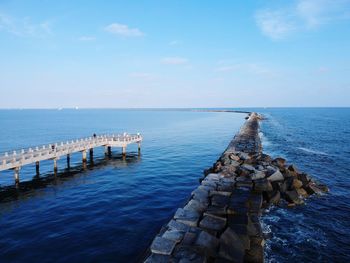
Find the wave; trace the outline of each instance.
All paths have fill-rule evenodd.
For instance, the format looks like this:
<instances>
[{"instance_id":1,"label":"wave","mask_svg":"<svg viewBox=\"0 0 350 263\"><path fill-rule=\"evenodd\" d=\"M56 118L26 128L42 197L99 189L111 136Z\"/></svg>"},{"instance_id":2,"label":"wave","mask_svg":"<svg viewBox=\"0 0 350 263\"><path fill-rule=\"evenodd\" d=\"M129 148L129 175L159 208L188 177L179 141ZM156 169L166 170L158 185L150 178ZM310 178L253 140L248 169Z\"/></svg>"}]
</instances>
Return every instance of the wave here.
<instances>
[{"instance_id":1,"label":"wave","mask_svg":"<svg viewBox=\"0 0 350 263\"><path fill-rule=\"evenodd\" d=\"M260 139L262 144L265 149L266 146L270 146L271 145L271 141L269 141L266 137L263 132L260 131L259 134Z\"/></svg>"},{"instance_id":2,"label":"wave","mask_svg":"<svg viewBox=\"0 0 350 263\"><path fill-rule=\"evenodd\" d=\"M325 152L320 151L307 148L301 147L296 147L299 149L305 152L315 154L329 156L329 154Z\"/></svg>"}]
</instances>

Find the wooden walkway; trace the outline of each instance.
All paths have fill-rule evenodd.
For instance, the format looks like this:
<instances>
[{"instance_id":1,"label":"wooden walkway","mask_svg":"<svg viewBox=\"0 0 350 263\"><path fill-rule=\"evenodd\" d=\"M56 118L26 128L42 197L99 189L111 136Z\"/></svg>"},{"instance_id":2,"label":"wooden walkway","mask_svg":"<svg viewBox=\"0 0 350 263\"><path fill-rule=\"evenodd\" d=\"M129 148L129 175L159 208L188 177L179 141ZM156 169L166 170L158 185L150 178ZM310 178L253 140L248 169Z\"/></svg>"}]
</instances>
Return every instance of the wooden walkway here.
<instances>
[{"instance_id":1,"label":"wooden walkway","mask_svg":"<svg viewBox=\"0 0 350 263\"><path fill-rule=\"evenodd\" d=\"M126 154L126 149L128 145L134 143L138 144L138 150L140 151L141 144L143 137L139 134L127 134L125 133L121 135L102 135L75 140L70 141L46 145L30 148L26 150L22 149L21 151L14 151L10 153L7 152L0 156L0 171L12 169L14 170L15 183L19 183L19 171L22 166L35 163L37 172L39 172L39 165L40 161L49 160L54 160L54 170L57 170L57 160L63 156L67 156L67 160L68 166L70 161L70 155L77 152L82 152L82 161L86 163L88 150L92 157L94 148L104 146L106 155L111 153L111 147L121 147L123 156Z\"/></svg>"}]
</instances>

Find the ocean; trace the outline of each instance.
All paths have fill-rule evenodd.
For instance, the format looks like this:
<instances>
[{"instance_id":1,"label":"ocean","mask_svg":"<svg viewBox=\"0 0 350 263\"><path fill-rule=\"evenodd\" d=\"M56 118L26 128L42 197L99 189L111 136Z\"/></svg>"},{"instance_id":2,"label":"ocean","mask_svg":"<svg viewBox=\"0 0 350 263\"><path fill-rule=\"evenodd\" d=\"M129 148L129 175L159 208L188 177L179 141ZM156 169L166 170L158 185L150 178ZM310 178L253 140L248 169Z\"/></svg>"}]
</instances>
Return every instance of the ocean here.
<instances>
[{"instance_id":1,"label":"ocean","mask_svg":"<svg viewBox=\"0 0 350 263\"><path fill-rule=\"evenodd\" d=\"M170 219L178 207L183 205L203 175L203 171L215 162L243 123L246 114L160 110L94 110L90 109L64 110L0 110L0 152L74 139L97 134L130 132L134 133L141 132L144 138L140 157L135 146L128 147L128 157L123 161L120 149L113 149L112 158L105 158L102 148L94 152L94 162L82 167L80 154L73 154L71 162L71 167L68 171L64 158L58 161L58 175L54 175L52 161L42 161L40 178L35 177L35 165L24 166L20 174L22 184L19 189L13 188L13 171L0 172L0 262L136 262L140 260L153 238L164 224ZM325 195L308 199L304 205L293 208L271 207L261 218L265 235L271 237L266 241L265 257L267 262L348 262L350 258L350 175L350 108L258 108L253 110L263 114L266 118L261 125L261 135L264 151L274 157L281 156L329 187L331 191Z\"/></svg>"},{"instance_id":2,"label":"ocean","mask_svg":"<svg viewBox=\"0 0 350 263\"><path fill-rule=\"evenodd\" d=\"M215 162L244 121L245 114L226 114L202 112L131 110L60 110L0 110L0 125L1 129L0 146L1 152L54 142L58 142L99 134L128 132L133 133L141 132L144 139L139 157L136 144L128 147L126 161L121 158L121 149L112 149L112 159L105 159L103 147L94 151L94 167L89 166L84 170L81 164L81 154L72 154L71 171L67 172L65 157L58 161L58 176L53 176L53 161L41 162L41 180L35 179L35 165L24 166L20 172L20 181L35 182L27 184L20 190L9 189L5 187L14 183L13 171L0 172L0 186L6 191L0 195L0 262L135 262L139 260L162 225L170 219L178 207L183 205L203 175L203 171Z\"/></svg>"}]
</instances>

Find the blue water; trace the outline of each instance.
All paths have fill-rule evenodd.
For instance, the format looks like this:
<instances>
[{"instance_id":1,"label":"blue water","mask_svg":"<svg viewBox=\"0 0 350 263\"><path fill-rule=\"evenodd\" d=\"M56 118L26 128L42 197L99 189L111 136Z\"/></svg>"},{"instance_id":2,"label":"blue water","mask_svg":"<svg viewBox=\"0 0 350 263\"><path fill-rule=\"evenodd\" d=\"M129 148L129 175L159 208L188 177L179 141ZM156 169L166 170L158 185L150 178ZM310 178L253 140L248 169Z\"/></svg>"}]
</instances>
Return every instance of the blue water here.
<instances>
[{"instance_id":1,"label":"blue water","mask_svg":"<svg viewBox=\"0 0 350 263\"><path fill-rule=\"evenodd\" d=\"M113 151L113 159L105 159L102 150L95 152L95 167L81 168L81 155L74 155L72 162L76 168L66 174L64 159L59 162L60 172L56 178L52 174L52 161L44 162L41 167L43 182L30 184L20 191L13 191L0 202L0 262L134 262L138 260L162 225L172 216L177 207L183 204L192 190L196 187L203 170L215 161L244 121L243 114L161 111L80 110L24 111L0 111L0 124L1 130L0 151L87 136L93 133L124 132L142 132L145 138L140 158L136 153L138 149L130 147L128 158L122 161L119 149ZM266 245L266 262L350 262L350 109L253 109L264 114L268 118L261 124L264 151L274 156L281 156L330 187L329 194L308 199L304 205L295 208L273 207L262 217L264 231L273 233ZM13 172L0 172L0 186L13 184ZM31 181L35 174L35 167L27 166L21 172L21 179Z\"/></svg>"},{"instance_id":2,"label":"blue water","mask_svg":"<svg viewBox=\"0 0 350 263\"><path fill-rule=\"evenodd\" d=\"M264 151L272 155L285 157L289 162L297 165L300 169L309 173L312 177L325 184L330 188L330 193L320 197L313 197L307 200L305 205L294 208L272 208L263 218L265 232L271 231L273 236L267 243L266 255L268 262L350 262L350 108L326 109L257 109L264 113L267 118L262 124L263 142Z\"/></svg>"},{"instance_id":3,"label":"blue water","mask_svg":"<svg viewBox=\"0 0 350 263\"><path fill-rule=\"evenodd\" d=\"M177 208L186 201L190 193L198 184L203 170L209 167L219 156L244 121L245 115L241 114L165 111L87 110L0 110L0 152L54 142L111 132L120 133L126 131L132 133L141 132L144 137L141 156L137 156L137 146L128 147L128 157L124 161L120 155L121 149L113 149L113 158L105 160L103 149L95 151L94 162L95 166L81 167L81 154L73 154L71 166L76 168L67 173L65 159L59 160L59 174L55 177L52 173L53 166L52 161L41 162L41 180L35 178L35 167L31 165L23 167L20 176L24 183L21 190L6 190L6 195L0 195L0 262L134 262L140 259L148 246L163 224L169 220ZM0 185L4 190L7 185L13 184L13 171L0 172Z\"/></svg>"}]
</instances>

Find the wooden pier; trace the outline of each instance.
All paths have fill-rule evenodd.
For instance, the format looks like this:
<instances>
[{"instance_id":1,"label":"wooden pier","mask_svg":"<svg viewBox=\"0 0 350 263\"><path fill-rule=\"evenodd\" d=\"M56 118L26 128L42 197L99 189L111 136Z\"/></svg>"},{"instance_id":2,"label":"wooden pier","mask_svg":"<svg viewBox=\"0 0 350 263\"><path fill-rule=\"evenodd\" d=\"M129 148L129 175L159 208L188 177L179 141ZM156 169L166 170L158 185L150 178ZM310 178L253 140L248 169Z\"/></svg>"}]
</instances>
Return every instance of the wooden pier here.
<instances>
[{"instance_id":1,"label":"wooden pier","mask_svg":"<svg viewBox=\"0 0 350 263\"><path fill-rule=\"evenodd\" d=\"M118 147L122 148L122 154L126 156L126 150L128 145L134 143L138 144L138 151L140 152L141 148L142 136L139 134L129 134L125 133L121 135L101 135L64 142L40 146L41 147L33 147L26 150L7 152L0 156L0 171L12 169L14 170L14 175L15 183L18 184L20 180L19 176L19 172L22 166L35 163L36 165L36 173L39 174L39 170L40 162L46 160L53 160L54 171L57 171L57 162L62 156L66 156L68 167L70 163L70 155L77 152L82 152L82 161L87 162L87 151L93 158L93 149L97 147L105 147L105 155L111 154L111 147Z\"/></svg>"}]
</instances>

